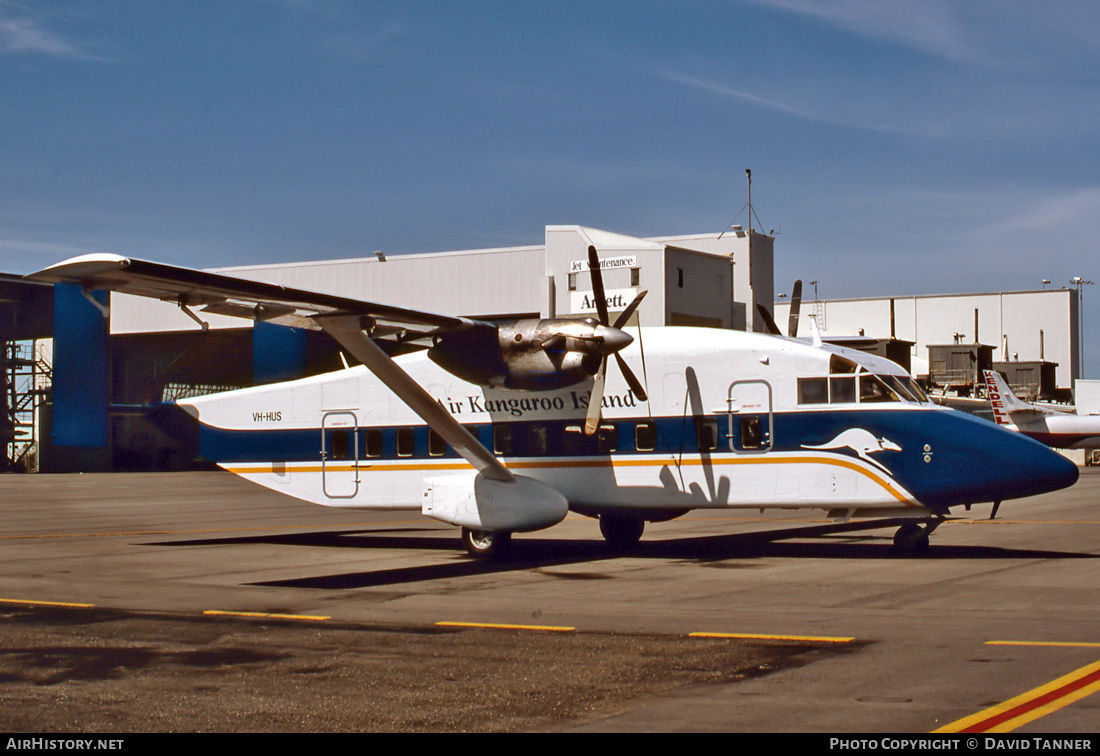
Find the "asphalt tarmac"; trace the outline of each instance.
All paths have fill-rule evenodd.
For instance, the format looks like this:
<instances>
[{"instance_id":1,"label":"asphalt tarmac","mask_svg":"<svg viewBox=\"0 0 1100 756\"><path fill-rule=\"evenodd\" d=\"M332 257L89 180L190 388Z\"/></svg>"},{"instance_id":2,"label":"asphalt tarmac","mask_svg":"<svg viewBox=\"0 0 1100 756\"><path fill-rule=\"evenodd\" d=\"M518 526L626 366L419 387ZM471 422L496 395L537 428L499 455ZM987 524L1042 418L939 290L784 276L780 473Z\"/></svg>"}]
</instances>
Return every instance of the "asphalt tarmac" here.
<instances>
[{"instance_id":1,"label":"asphalt tarmac","mask_svg":"<svg viewBox=\"0 0 1100 756\"><path fill-rule=\"evenodd\" d=\"M500 564L471 561L461 549L456 530L410 512L376 513L328 509L282 497L224 473L0 476L3 568L0 584L0 728L8 732L673 732L927 733L945 731L1091 734L1097 730L1100 680L1100 470L1086 467L1073 489L1005 504L992 522L986 505L940 526L923 558L898 558L891 550L892 528L867 529L830 523L814 512L700 512L649 527L636 552L616 553L601 541L596 521L572 515L553 529L515 537L513 558Z\"/></svg>"}]
</instances>

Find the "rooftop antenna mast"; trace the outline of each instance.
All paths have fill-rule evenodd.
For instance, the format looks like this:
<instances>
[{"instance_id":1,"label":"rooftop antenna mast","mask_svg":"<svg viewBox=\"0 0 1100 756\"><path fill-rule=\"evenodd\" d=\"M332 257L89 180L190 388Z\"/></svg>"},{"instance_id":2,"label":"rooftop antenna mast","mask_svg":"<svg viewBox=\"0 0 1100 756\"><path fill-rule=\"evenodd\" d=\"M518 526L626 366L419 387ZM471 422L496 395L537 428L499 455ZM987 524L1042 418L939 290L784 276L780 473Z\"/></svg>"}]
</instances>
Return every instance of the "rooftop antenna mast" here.
<instances>
[{"instance_id":1,"label":"rooftop antenna mast","mask_svg":"<svg viewBox=\"0 0 1100 756\"><path fill-rule=\"evenodd\" d=\"M748 187L748 200L746 204L719 236L718 239L722 238L726 231L734 227L734 224L741 213L748 209L748 232L750 241L753 229L753 221L754 211L751 202L751 169L745 169ZM759 216L755 219L759 222Z\"/></svg>"}]
</instances>

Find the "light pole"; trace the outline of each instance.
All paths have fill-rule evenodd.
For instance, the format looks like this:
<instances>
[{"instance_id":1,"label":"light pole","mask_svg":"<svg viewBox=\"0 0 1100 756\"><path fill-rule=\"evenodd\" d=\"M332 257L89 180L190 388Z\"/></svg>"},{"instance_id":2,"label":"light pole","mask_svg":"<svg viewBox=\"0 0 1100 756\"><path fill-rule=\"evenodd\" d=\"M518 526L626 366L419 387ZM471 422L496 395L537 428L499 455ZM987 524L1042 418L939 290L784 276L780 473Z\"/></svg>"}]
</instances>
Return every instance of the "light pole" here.
<instances>
[{"instance_id":1,"label":"light pole","mask_svg":"<svg viewBox=\"0 0 1100 756\"><path fill-rule=\"evenodd\" d=\"M1084 366L1084 349L1083 326L1083 312L1082 287L1086 285L1093 285L1094 282L1077 277L1073 277L1070 282L1077 290L1078 317L1079 323L1078 333L1079 353L1079 378L1084 378L1085 373Z\"/></svg>"}]
</instances>

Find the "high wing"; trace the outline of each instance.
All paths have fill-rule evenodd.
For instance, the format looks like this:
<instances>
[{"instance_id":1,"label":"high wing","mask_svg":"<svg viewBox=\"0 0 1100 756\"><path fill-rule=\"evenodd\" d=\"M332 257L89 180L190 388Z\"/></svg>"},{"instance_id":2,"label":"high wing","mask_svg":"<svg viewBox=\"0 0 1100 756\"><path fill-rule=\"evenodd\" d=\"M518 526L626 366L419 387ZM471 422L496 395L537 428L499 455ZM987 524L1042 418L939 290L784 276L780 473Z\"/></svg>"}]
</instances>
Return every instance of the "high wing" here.
<instances>
[{"instance_id":1,"label":"high wing","mask_svg":"<svg viewBox=\"0 0 1100 756\"><path fill-rule=\"evenodd\" d=\"M185 309L201 307L203 312L239 317L314 330L322 329L313 316L333 314L360 316L372 340L393 346L404 345L445 332L475 328L497 330L494 325L480 321L401 308L218 274L103 253L72 258L27 276L29 280L79 285L86 290L107 290L171 302Z\"/></svg>"},{"instance_id":2,"label":"high wing","mask_svg":"<svg viewBox=\"0 0 1100 756\"><path fill-rule=\"evenodd\" d=\"M485 322L406 309L173 266L107 254L93 254L67 260L27 276L29 280L80 285L85 291L106 290L174 302L184 309L201 306L204 312L241 317L327 332L374 373L478 471L493 481L514 482L512 473L385 353L377 342L398 346L458 330L481 329L496 338L496 326Z\"/></svg>"}]
</instances>

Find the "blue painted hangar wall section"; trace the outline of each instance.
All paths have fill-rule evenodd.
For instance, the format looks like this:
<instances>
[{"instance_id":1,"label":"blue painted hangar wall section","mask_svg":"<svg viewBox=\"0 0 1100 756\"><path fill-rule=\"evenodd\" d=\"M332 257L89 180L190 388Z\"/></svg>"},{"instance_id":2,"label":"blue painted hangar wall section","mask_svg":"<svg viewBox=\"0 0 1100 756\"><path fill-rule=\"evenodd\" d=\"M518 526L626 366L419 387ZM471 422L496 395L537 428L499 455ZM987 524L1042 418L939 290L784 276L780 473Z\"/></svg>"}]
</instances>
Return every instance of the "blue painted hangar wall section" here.
<instances>
[{"instance_id":1,"label":"blue painted hangar wall section","mask_svg":"<svg viewBox=\"0 0 1100 756\"><path fill-rule=\"evenodd\" d=\"M111 361L109 318L88 300L79 286L58 283L54 288L54 365L49 450L44 459L47 470L58 472L111 469L110 409L112 402L110 367ZM257 322L252 330L252 353L253 382L258 385L301 377L306 367L307 333L299 329ZM109 302L109 293L98 290L91 296L105 307Z\"/></svg>"},{"instance_id":2,"label":"blue painted hangar wall section","mask_svg":"<svg viewBox=\"0 0 1100 756\"><path fill-rule=\"evenodd\" d=\"M102 467L109 462L108 447L109 363L108 318L85 297L79 285L57 284L54 288L54 360L50 443L53 447L51 467L61 471ZM109 302L107 292L94 292L94 299L104 305Z\"/></svg>"}]
</instances>

